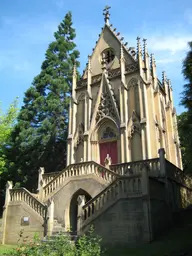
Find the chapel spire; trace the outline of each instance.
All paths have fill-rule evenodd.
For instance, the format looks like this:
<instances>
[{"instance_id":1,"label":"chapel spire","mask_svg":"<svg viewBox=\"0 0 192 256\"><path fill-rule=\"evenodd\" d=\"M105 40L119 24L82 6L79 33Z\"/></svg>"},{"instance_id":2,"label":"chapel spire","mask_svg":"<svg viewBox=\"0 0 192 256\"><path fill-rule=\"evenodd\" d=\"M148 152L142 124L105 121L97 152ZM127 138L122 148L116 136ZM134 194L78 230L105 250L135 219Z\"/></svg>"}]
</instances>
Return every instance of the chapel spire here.
<instances>
[{"instance_id":1,"label":"chapel spire","mask_svg":"<svg viewBox=\"0 0 192 256\"><path fill-rule=\"evenodd\" d=\"M110 16L109 9L112 7L108 6L105 6L104 10L103 11L104 18L105 24L109 26L110 25L109 22Z\"/></svg>"}]
</instances>

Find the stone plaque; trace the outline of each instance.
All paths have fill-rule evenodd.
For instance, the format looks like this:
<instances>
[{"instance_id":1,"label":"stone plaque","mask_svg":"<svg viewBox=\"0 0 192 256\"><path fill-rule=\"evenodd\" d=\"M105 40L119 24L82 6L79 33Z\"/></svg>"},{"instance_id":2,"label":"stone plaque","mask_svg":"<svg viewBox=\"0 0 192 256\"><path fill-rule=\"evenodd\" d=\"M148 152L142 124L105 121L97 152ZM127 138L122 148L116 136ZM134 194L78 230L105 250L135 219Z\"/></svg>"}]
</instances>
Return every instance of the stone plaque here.
<instances>
[{"instance_id":1,"label":"stone plaque","mask_svg":"<svg viewBox=\"0 0 192 256\"><path fill-rule=\"evenodd\" d=\"M30 225L29 224L29 217L27 216L25 216L21 218L21 225L24 226Z\"/></svg>"}]
</instances>

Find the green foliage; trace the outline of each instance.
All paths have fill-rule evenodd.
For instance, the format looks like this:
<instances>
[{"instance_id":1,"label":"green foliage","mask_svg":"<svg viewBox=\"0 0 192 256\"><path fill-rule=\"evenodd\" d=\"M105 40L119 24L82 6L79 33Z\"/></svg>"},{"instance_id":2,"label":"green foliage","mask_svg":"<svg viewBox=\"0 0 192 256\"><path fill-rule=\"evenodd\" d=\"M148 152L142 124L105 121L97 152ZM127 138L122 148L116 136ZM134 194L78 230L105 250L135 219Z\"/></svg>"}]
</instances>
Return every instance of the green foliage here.
<instances>
[{"instance_id":1,"label":"green foliage","mask_svg":"<svg viewBox=\"0 0 192 256\"><path fill-rule=\"evenodd\" d=\"M65 15L64 19L60 24L57 31L54 33L55 41L49 44L48 48L45 55L45 59L42 64L40 74L35 77L30 88L26 91L24 99L24 104L19 113L17 125L12 133L9 150L7 152L11 172L13 181L26 186L31 190L37 182L37 172L40 166L45 167L46 172L59 171L65 167L66 159L66 147L68 123L68 113L69 101L71 93L73 67L75 62L77 67L80 65L77 59L79 55L74 42L75 36L75 30L72 26L72 15L70 12Z\"/></svg>"},{"instance_id":2,"label":"green foliage","mask_svg":"<svg viewBox=\"0 0 192 256\"><path fill-rule=\"evenodd\" d=\"M184 77L185 78L187 82L184 86L183 95L182 99L181 104L186 107L189 112L190 110L190 114L192 114L192 42L189 42L189 50L186 57L183 62L183 70L182 70ZM192 119L192 115L190 118Z\"/></svg>"},{"instance_id":3,"label":"green foliage","mask_svg":"<svg viewBox=\"0 0 192 256\"><path fill-rule=\"evenodd\" d=\"M192 124L187 112L183 112L183 113L177 116L178 124L178 129L180 140L182 157L183 161L183 168L186 173L191 173L192 171L192 157L191 159L192 153Z\"/></svg>"},{"instance_id":4,"label":"green foliage","mask_svg":"<svg viewBox=\"0 0 192 256\"><path fill-rule=\"evenodd\" d=\"M5 113L4 114L0 108L0 176L3 172L7 171L5 167L6 162L6 158L4 150L7 147L11 132L15 123L17 115L17 110L18 112L17 105L17 100L15 100L10 106L7 112Z\"/></svg>"},{"instance_id":5,"label":"green foliage","mask_svg":"<svg viewBox=\"0 0 192 256\"><path fill-rule=\"evenodd\" d=\"M178 118L178 127L180 138L182 150L183 162L184 166L184 170L189 173L192 173L192 162L191 158L192 152L192 42L189 42L189 50L187 53L186 57L183 62L183 68L182 70L186 83L183 90L182 95L181 104L186 108L186 112L182 113Z\"/></svg>"},{"instance_id":6,"label":"green foliage","mask_svg":"<svg viewBox=\"0 0 192 256\"><path fill-rule=\"evenodd\" d=\"M76 256L100 256L101 254L101 247L100 245L101 239L93 235L93 229L91 228L88 234L89 235L84 235L78 239L77 243L76 243L70 240L70 236L66 234L61 234L57 236L52 240L50 239L49 238L47 242L41 242L37 235L36 237L35 235L34 239L29 242L25 242L28 238L27 237L23 237L23 231L21 231L20 237L21 237L20 241L18 243L18 247L8 254L4 255L21 256Z\"/></svg>"},{"instance_id":7,"label":"green foliage","mask_svg":"<svg viewBox=\"0 0 192 256\"><path fill-rule=\"evenodd\" d=\"M92 226L91 227L87 235L85 235L81 236L77 242L77 254L75 255L82 256L100 256L102 253L101 249L101 245L100 244L102 239L99 237L94 235L94 230Z\"/></svg>"}]
</instances>

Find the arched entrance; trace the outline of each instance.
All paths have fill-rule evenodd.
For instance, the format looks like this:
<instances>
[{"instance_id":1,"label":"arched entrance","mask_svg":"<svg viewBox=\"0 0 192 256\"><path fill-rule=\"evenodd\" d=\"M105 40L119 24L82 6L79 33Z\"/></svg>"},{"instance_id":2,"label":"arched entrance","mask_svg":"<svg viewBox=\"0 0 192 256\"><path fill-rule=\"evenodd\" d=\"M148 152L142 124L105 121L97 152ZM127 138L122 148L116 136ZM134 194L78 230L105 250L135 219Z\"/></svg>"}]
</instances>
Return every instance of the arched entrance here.
<instances>
[{"instance_id":1,"label":"arched entrance","mask_svg":"<svg viewBox=\"0 0 192 256\"><path fill-rule=\"evenodd\" d=\"M104 126L106 127L100 131L99 132L99 142L100 158L100 162L103 166L104 165L104 161L108 153L112 160L112 164L116 164L118 161L118 156L117 139L117 135L112 127L108 126Z\"/></svg>"},{"instance_id":2,"label":"arched entrance","mask_svg":"<svg viewBox=\"0 0 192 256\"><path fill-rule=\"evenodd\" d=\"M71 232L75 232L77 231L78 215L78 208L83 206L81 205L84 202L79 202L78 200L82 200L86 203L92 198L85 190L81 189L77 190L72 197L70 205L70 226Z\"/></svg>"}]
</instances>

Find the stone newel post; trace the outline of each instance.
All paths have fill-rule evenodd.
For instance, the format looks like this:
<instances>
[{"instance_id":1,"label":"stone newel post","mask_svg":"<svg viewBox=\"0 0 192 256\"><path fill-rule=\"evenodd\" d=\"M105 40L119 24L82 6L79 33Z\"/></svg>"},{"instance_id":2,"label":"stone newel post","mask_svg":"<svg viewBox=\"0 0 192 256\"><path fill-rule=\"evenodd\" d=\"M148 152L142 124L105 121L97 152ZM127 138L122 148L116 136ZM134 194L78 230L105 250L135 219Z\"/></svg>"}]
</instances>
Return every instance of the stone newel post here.
<instances>
[{"instance_id":1,"label":"stone newel post","mask_svg":"<svg viewBox=\"0 0 192 256\"><path fill-rule=\"evenodd\" d=\"M170 205L170 201L169 188L168 178L167 174L166 165L165 152L164 148L160 148L158 152L159 153L160 163L160 173L164 176L165 184L165 194L166 192L165 198L168 205Z\"/></svg>"},{"instance_id":2,"label":"stone newel post","mask_svg":"<svg viewBox=\"0 0 192 256\"><path fill-rule=\"evenodd\" d=\"M85 205L86 201L85 195L79 195L77 199L78 205L78 209L77 224L77 231L79 232L81 229L83 218L83 212L82 207Z\"/></svg>"},{"instance_id":3,"label":"stone newel post","mask_svg":"<svg viewBox=\"0 0 192 256\"><path fill-rule=\"evenodd\" d=\"M52 198L48 200L48 224L47 235L50 236L51 236L53 231L54 225L54 202Z\"/></svg>"},{"instance_id":4,"label":"stone newel post","mask_svg":"<svg viewBox=\"0 0 192 256\"><path fill-rule=\"evenodd\" d=\"M166 176L166 167L165 156L165 152L164 148L160 148L158 151L160 162L160 173Z\"/></svg>"},{"instance_id":5,"label":"stone newel post","mask_svg":"<svg viewBox=\"0 0 192 256\"><path fill-rule=\"evenodd\" d=\"M148 242L152 240L153 235L152 230L151 219L151 215L150 206L151 208L150 201L150 194L149 181L149 177L148 173L147 166L143 165L142 171L141 174L141 184L143 203L143 211L144 215L143 234L143 240L146 242Z\"/></svg>"},{"instance_id":6,"label":"stone newel post","mask_svg":"<svg viewBox=\"0 0 192 256\"><path fill-rule=\"evenodd\" d=\"M5 244L6 240L5 242L6 234L6 229L7 219L8 207L10 200L10 190L12 189L13 185L11 181L7 181L6 188L5 202L4 207L3 215L2 230L2 244Z\"/></svg>"},{"instance_id":7,"label":"stone newel post","mask_svg":"<svg viewBox=\"0 0 192 256\"><path fill-rule=\"evenodd\" d=\"M43 188L44 184L43 175L45 171L44 172L44 167L40 167L39 169L38 184L38 189L37 190L39 194L39 199L42 200L43 200Z\"/></svg>"}]
</instances>

